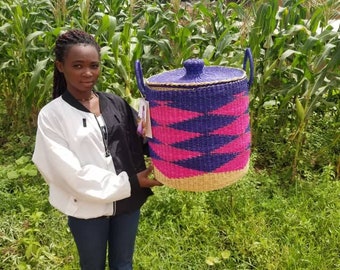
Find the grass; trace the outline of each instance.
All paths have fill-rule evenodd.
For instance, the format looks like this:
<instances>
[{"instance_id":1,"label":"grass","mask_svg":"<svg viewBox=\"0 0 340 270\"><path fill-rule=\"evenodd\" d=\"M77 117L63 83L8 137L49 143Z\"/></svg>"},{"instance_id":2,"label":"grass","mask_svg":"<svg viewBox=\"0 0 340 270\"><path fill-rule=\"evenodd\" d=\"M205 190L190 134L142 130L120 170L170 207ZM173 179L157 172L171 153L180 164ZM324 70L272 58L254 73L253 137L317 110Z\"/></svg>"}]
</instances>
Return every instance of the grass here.
<instances>
[{"instance_id":1,"label":"grass","mask_svg":"<svg viewBox=\"0 0 340 270\"><path fill-rule=\"evenodd\" d=\"M317 270L340 269L340 204L339 159L338 128L338 71L336 67L338 36L325 29L322 35L310 35L294 30L288 35L285 30L294 29L307 18L313 26L338 16L337 1L300 1L309 6L305 8L292 0L279 19L275 11L276 1L255 1L248 11L232 4L223 10L219 6L207 8L200 2L192 13L175 13L165 5L163 10L149 4L145 24L142 30L136 21L131 25L130 11L111 1L99 1L97 6L101 11L105 10L103 4L113 4L109 14L113 16L87 16L86 6L75 2L65 11L62 5L56 22L50 16L47 0L35 5L28 1L1 5L3 15L3 42L1 77L4 81L0 101L0 235L0 269L42 269L78 269L77 252L67 225L66 218L49 205L47 187L30 161L34 137L26 124L32 123L39 107L48 100L53 69L43 66L49 61L50 49L61 27L81 26L97 34L98 39L109 44L103 76L102 89L118 89L120 94L126 92L135 80L130 64L137 58L142 58L145 71L156 73L164 68L177 67L182 60L203 52L213 64L237 64L239 52L250 43L246 31L240 35L235 21L245 18L251 22L252 46L257 66L257 75L250 110L255 120L252 126L253 144L258 154L253 156L254 167L243 180L232 186L218 191L202 193L181 192L165 187L155 189L155 195L144 205L136 245L135 270L230 269L307 269ZM316 92L312 98L314 107L305 106L304 111L316 112L316 118L307 115L309 126L300 132L307 137L296 145L290 138L299 124L293 101L300 96L302 105L311 99L303 99L307 85L315 85ZM289 182L290 160L298 146L302 150L297 166L298 174L294 183ZM331 66L323 82L311 68L319 68L324 61ZM257 15L262 10L266 16L255 27L247 14L253 10ZM298 54L276 61L283 53L293 47ZM16 57L17 48L23 48L23 42L27 45L25 57ZM281 102L280 108L270 110L266 104ZM177 22L185 23L183 14L188 16L186 28ZM112 25L117 18L117 28L107 24L110 17ZM13 105L18 100L21 106L3 106L8 103ZM304 18L309 10L314 16ZM21 61L18 65L9 65L9 59L14 63ZM280 25L279 34L274 31ZM188 28L192 31L188 39ZM72 21L64 21L69 16ZM273 44L267 42L269 37Z\"/></svg>"},{"instance_id":2,"label":"grass","mask_svg":"<svg viewBox=\"0 0 340 270\"><path fill-rule=\"evenodd\" d=\"M136 270L217 269L340 269L340 244L338 240L340 236L340 182L327 178L325 174L317 175L310 181L298 181L294 186L282 186L279 177L266 172L251 170L245 178L232 186L217 191L198 193L179 191L166 187L154 188L154 194L143 207L136 248L134 265ZM2 225L0 229L0 269L78 269L76 249L67 225L66 218L50 206L47 200L48 194L47 186L39 176L22 178L22 184L16 190L11 183L11 193L4 188L0 193L2 203L0 221Z\"/></svg>"},{"instance_id":3,"label":"grass","mask_svg":"<svg viewBox=\"0 0 340 270\"><path fill-rule=\"evenodd\" d=\"M174 191L167 188L157 189L154 197L150 199L144 208L140 234L138 239L136 259L137 269L207 269L209 264L211 269L340 269L340 260L339 255L340 245L337 240L339 236L340 221L339 205L340 186L338 181L328 182L300 182L294 187L280 187L274 177L264 172L258 173L251 172L246 178L235 185L219 191L198 194ZM227 258L223 259L223 255L228 254Z\"/></svg>"}]
</instances>

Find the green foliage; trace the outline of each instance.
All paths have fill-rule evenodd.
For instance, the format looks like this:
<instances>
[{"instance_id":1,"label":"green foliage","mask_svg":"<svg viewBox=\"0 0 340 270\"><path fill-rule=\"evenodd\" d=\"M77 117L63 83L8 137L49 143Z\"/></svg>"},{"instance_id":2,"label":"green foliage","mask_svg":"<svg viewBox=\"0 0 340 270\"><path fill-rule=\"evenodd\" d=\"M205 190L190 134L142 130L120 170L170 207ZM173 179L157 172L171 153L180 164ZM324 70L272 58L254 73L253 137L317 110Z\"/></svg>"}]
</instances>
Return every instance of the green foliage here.
<instances>
[{"instance_id":1,"label":"green foliage","mask_svg":"<svg viewBox=\"0 0 340 270\"><path fill-rule=\"evenodd\" d=\"M37 206L40 208L36 201L31 201L30 204L22 206L20 210L12 210L8 212L1 218L2 226L0 230L0 255L2 259L0 263L1 269L21 269L25 270L30 269L78 269L76 249L68 231L66 219L58 213L54 211L49 207L43 212L33 208ZM46 194L41 195L38 191L39 186L35 185L34 189L28 187L26 192L31 192L30 197L36 196L46 204Z\"/></svg>"},{"instance_id":2,"label":"green foliage","mask_svg":"<svg viewBox=\"0 0 340 270\"><path fill-rule=\"evenodd\" d=\"M0 19L1 23L0 32L0 58L1 62L0 67L1 95L5 104L7 112L12 118L6 120L11 120L10 125L16 130L23 127L28 128L32 127L40 104L33 98L38 96L37 88L43 88L42 86L37 87L39 82L43 82L38 78L42 74L48 60L46 58L50 48L46 48L43 39L45 33L39 29L45 29L50 25L46 23L50 15L47 11L50 7L46 1L1 1L0 9L1 15Z\"/></svg>"},{"instance_id":3,"label":"green foliage","mask_svg":"<svg viewBox=\"0 0 340 270\"><path fill-rule=\"evenodd\" d=\"M102 75L98 85L99 90L115 92L133 104L140 95L136 86L133 64L135 60L140 59L146 77L167 70L181 67L183 60L196 57L204 59L206 65L226 65L241 68L244 50L248 45L252 49L256 70L254 84L250 92L250 106L253 150L251 171L244 180L226 189L204 193L181 192L165 187L155 189L155 194L143 208L135 258L135 269L339 269L340 231L339 200L340 146L339 142L340 70L339 30L329 26L329 19L338 18L339 1L284 1L281 8L276 0L264 1L198 1L189 2L173 1L100 1L0 0L0 209L2 214L0 220L0 269L78 269L77 251L67 226L66 218L48 204L48 189L30 160L33 147L36 119L39 109L50 100L53 77L53 48L56 37L63 31L72 28L81 28L95 35L102 48ZM293 178L297 180L292 186L288 180Z\"/></svg>"},{"instance_id":4,"label":"green foliage","mask_svg":"<svg viewBox=\"0 0 340 270\"><path fill-rule=\"evenodd\" d=\"M233 11L234 5L228 5L221 1L215 6L198 3L193 6L170 3L135 1L131 5L126 1L55 1L35 1L32 5L30 1L7 1L1 0L1 10L0 57L1 63L0 67L1 89L3 100L8 114L13 115L14 123L5 123L16 130L35 127L38 110L49 100L53 77L53 48L55 39L62 31L72 28L80 28L94 34L102 47L103 70L98 86L100 90L113 91L131 102L140 95L136 86L133 65L137 59L142 59L146 76L160 71L164 68L178 68L185 59L196 57L201 57L215 64L232 63L241 63L242 53L233 54L229 60L227 55L240 50L236 44L233 49L232 43L238 43L238 29L233 20L237 15ZM206 16L211 20L212 25L207 23ZM22 109L16 111L17 106ZM218 14L217 20L214 14Z\"/></svg>"},{"instance_id":5,"label":"green foliage","mask_svg":"<svg viewBox=\"0 0 340 270\"><path fill-rule=\"evenodd\" d=\"M214 269L335 269L339 267L339 259L336 254L339 247L337 236L339 232L339 214L337 210L340 204L335 190L339 190L339 182L321 181L313 184L306 182L302 182L297 186L286 189L278 186L280 179L269 176L264 172L254 174L250 173L246 179L226 189L207 193L189 193L176 191L165 188L157 189L155 196L150 199L143 210L143 217L137 244L136 269L210 269L207 265Z\"/></svg>"},{"instance_id":6,"label":"green foliage","mask_svg":"<svg viewBox=\"0 0 340 270\"><path fill-rule=\"evenodd\" d=\"M13 116L12 121L4 120L4 126L16 130L25 129L32 133L38 111L50 98L50 92L53 76L52 52L56 36L62 31L71 28L81 28L94 34L102 47L103 68L98 88L105 91L114 91L135 106L135 101L140 95L136 85L133 67L135 60L141 59L146 78L165 69L179 68L185 59L198 57L204 59L206 64L235 66L240 67L245 47L250 46L255 60L256 76L251 92L250 110L254 148L264 149L263 154L269 158L257 166L268 166L273 159L281 168L287 161L292 159L290 177L294 178L299 170L309 125L316 112L333 117L330 122L339 118L339 112L336 108L339 104L339 68L340 62L339 33L328 25L328 20L339 15L334 12L339 6L338 0L320 1L317 5L309 6L307 1L284 1L284 6L279 7L277 0L235 3L226 1L182 3L178 1L135 1L130 4L125 1L68 1L36 1L32 4L28 1L2 1L1 15L0 71L2 99L7 113ZM281 156L268 156L268 146L264 148L269 139L274 146L286 142L288 151ZM328 144L334 145L337 139L329 138ZM268 108L271 112L271 117L267 117ZM273 134L281 134L273 140ZM336 163L332 158L331 163L336 167Z\"/></svg>"},{"instance_id":7,"label":"green foliage","mask_svg":"<svg viewBox=\"0 0 340 270\"><path fill-rule=\"evenodd\" d=\"M340 233L339 198L340 188L339 181L333 181L332 171L326 168L319 174L310 175L311 181L300 181L294 186L283 186L279 177L270 175L265 171L250 171L244 179L229 187L218 191L199 193L178 191L165 187L155 188L154 194L143 207L134 260L135 269L253 269L325 269L338 269L340 265L338 254ZM0 248L0 269L78 269L78 260L76 248L68 228L66 217L52 208L47 201L47 185L38 177L24 177L21 187L14 192L1 189L0 198L2 202L6 201L7 192L13 199L7 201L7 206L1 209Z\"/></svg>"},{"instance_id":8,"label":"green foliage","mask_svg":"<svg viewBox=\"0 0 340 270\"><path fill-rule=\"evenodd\" d=\"M285 142L287 151L283 152L280 148L282 158L276 156L275 162L285 162L292 159L290 177L294 178L299 170L303 149L307 139L306 134L313 117L317 117L314 112L322 112L323 116L331 117L327 123L332 125L339 118L339 110L340 76L339 69L340 61L339 32L326 24L329 18L323 17L324 12L340 6L338 1L328 1L312 8L312 13L307 12L305 1L286 1L283 7L278 7L278 1L272 0L261 3L257 9L257 15L249 37L249 42L253 52L256 68L257 79L252 90L251 112L253 139L254 147L264 149L263 145L273 148L277 145ZM328 137L328 144L335 145L338 135ZM271 136L278 133L282 136ZM330 161L335 165L337 161ZM271 144L266 143L270 140Z\"/></svg>"}]
</instances>

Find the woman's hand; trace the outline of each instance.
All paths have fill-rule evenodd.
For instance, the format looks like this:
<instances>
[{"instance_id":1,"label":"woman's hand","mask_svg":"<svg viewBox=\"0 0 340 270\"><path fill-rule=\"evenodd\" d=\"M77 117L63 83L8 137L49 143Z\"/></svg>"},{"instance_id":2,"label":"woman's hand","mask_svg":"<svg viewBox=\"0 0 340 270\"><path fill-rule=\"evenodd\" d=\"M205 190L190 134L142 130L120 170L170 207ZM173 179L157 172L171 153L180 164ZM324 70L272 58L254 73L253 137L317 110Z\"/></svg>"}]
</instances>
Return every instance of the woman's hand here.
<instances>
[{"instance_id":1,"label":"woman's hand","mask_svg":"<svg viewBox=\"0 0 340 270\"><path fill-rule=\"evenodd\" d=\"M149 178L149 176L152 172L153 170L153 166L151 165L146 169L138 173L137 172L137 176L139 183L140 187L149 188L156 186L162 186L163 184L158 181L154 178L153 179Z\"/></svg>"}]
</instances>

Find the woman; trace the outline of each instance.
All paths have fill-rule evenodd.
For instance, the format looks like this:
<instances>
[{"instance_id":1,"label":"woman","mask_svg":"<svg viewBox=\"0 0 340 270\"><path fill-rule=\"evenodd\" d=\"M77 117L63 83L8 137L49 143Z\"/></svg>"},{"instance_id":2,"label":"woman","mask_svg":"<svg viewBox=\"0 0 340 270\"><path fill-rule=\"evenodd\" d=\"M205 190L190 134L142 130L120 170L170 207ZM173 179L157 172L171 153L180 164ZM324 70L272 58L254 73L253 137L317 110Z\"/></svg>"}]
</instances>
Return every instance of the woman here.
<instances>
[{"instance_id":1,"label":"woman","mask_svg":"<svg viewBox=\"0 0 340 270\"><path fill-rule=\"evenodd\" d=\"M100 74L100 47L91 35L79 30L71 30L58 37L55 47L55 63L53 93L53 100L40 111L38 118L38 126L33 161L49 186L49 200L53 206L68 216L68 223L78 249L81 269L87 270L105 269L107 249L110 269L124 270L132 269L132 260L141 206L152 193L150 187L162 185L156 180L148 177L152 171L152 167L145 168L142 139L137 135L135 113L124 100L113 94L95 91L94 86Z\"/></svg>"}]
</instances>

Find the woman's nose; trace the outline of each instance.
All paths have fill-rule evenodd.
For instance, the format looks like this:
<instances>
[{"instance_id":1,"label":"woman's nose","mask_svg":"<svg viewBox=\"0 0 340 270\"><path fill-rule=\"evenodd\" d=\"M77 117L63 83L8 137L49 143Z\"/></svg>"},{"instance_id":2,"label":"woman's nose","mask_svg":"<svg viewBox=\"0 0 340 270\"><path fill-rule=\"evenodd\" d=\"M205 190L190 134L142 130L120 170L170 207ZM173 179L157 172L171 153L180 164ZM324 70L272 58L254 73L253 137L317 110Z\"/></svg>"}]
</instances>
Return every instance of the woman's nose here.
<instances>
[{"instance_id":1,"label":"woman's nose","mask_svg":"<svg viewBox=\"0 0 340 270\"><path fill-rule=\"evenodd\" d=\"M84 76L89 77L93 76L93 73L90 68L88 68L84 70L83 75Z\"/></svg>"}]
</instances>

